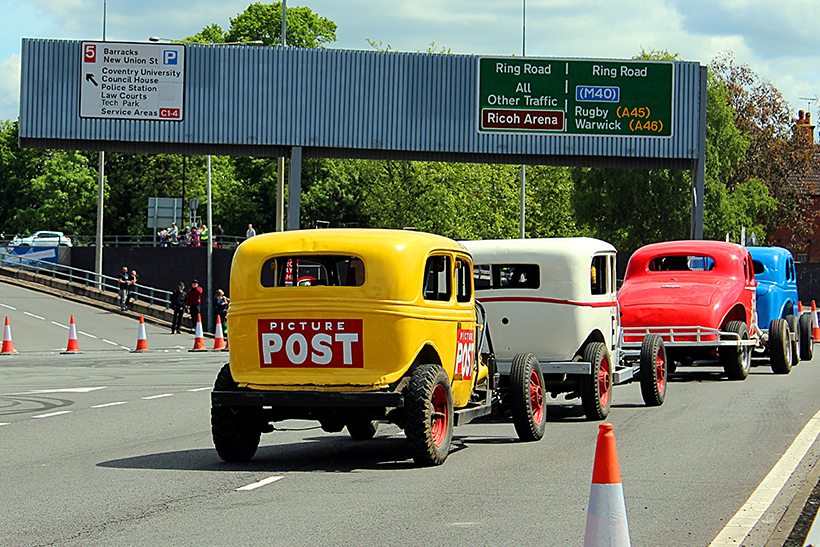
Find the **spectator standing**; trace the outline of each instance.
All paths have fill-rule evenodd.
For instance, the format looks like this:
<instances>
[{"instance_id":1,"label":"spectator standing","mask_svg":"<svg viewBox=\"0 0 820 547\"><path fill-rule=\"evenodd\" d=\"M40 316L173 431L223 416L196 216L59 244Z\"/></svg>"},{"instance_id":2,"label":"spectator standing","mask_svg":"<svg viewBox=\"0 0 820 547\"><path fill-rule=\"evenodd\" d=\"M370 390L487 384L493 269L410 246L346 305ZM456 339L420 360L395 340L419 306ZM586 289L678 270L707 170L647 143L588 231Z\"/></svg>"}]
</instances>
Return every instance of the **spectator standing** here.
<instances>
[{"instance_id":1,"label":"spectator standing","mask_svg":"<svg viewBox=\"0 0 820 547\"><path fill-rule=\"evenodd\" d=\"M174 221L171 226L167 232L167 237L170 245L175 245L178 243L179 229Z\"/></svg>"},{"instance_id":2,"label":"spectator standing","mask_svg":"<svg viewBox=\"0 0 820 547\"><path fill-rule=\"evenodd\" d=\"M195 328L200 311L201 298L203 291L202 287L199 286L198 282L195 278L187 294L187 298L186 303L188 307L192 323L192 327Z\"/></svg>"},{"instance_id":3,"label":"spectator standing","mask_svg":"<svg viewBox=\"0 0 820 547\"><path fill-rule=\"evenodd\" d=\"M223 248L223 240L225 235L225 231L219 223L215 231L215 241L216 247Z\"/></svg>"},{"instance_id":4,"label":"spectator standing","mask_svg":"<svg viewBox=\"0 0 820 547\"><path fill-rule=\"evenodd\" d=\"M220 320L223 326L223 329L227 329L227 313L229 302L229 298L224 295L224 291L221 289L216 290L216 295L214 299L214 306L215 314L220 317Z\"/></svg>"},{"instance_id":5,"label":"spectator standing","mask_svg":"<svg viewBox=\"0 0 820 547\"><path fill-rule=\"evenodd\" d=\"M256 235L256 232L253 227L252 224L248 224L248 229L246 233L246 238L248 238L252 237Z\"/></svg>"},{"instance_id":6,"label":"spectator standing","mask_svg":"<svg viewBox=\"0 0 820 547\"><path fill-rule=\"evenodd\" d=\"M207 225L203 224L201 228L200 229L200 240L203 246L208 247L209 231Z\"/></svg>"},{"instance_id":7,"label":"spectator standing","mask_svg":"<svg viewBox=\"0 0 820 547\"><path fill-rule=\"evenodd\" d=\"M127 290L126 300L126 304L130 304L132 297L135 302L137 298L137 285L138 275L136 270L132 270L130 276L131 278Z\"/></svg>"},{"instance_id":8,"label":"spectator standing","mask_svg":"<svg viewBox=\"0 0 820 547\"><path fill-rule=\"evenodd\" d=\"M181 324L186 307L187 299L187 294L185 290L185 284L180 282L177 289L171 295L169 303L173 311L173 317L171 333L180 333Z\"/></svg>"},{"instance_id":9,"label":"spectator standing","mask_svg":"<svg viewBox=\"0 0 820 547\"><path fill-rule=\"evenodd\" d=\"M119 290L120 307L121 311L125 311L127 306L127 302L128 292L130 285L131 278L128 270L127 266L123 266L121 275L120 275L118 280Z\"/></svg>"}]
</instances>

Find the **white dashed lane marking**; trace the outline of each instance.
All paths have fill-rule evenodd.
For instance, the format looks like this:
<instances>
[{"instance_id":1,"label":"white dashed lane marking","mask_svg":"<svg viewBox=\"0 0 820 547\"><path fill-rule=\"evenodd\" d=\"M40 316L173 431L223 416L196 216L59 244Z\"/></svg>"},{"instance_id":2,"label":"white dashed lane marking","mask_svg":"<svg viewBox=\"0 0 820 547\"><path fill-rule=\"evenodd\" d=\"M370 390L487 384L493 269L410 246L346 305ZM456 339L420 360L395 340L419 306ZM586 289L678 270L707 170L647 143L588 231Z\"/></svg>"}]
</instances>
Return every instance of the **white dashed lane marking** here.
<instances>
[{"instance_id":1,"label":"white dashed lane marking","mask_svg":"<svg viewBox=\"0 0 820 547\"><path fill-rule=\"evenodd\" d=\"M24 312L26 311L22 312L26 315L42 320L45 320L45 318L31 313L29 312Z\"/></svg>"},{"instance_id":2,"label":"white dashed lane marking","mask_svg":"<svg viewBox=\"0 0 820 547\"><path fill-rule=\"evenodd\" d=\"M56 412L39 415L32 416L32 418L45 418L57 416L65 414L72 413L73 411L68 410L66 411L58 411Z\"/></svg>"},{"instance_id":3,"label":"white dashed lane marking","mask_svg":"<svg viewBox=\"0 0 820 547\"><path fill-rule=\"evenodd\" d=\"M121 405L127 404L127 402L123 401L119 401L121 402L115 402L96 405L93 405L89 408L102 408Z\"/></svg>"},{"instance_id":4,"label":"white dashed lane marking","mask_svg":"<svg viewBox=\"0 0 820 547\"><path fill-rule=\"evenodd\" d=\"M280 480L284 478L283 476L272 476L254 483L241 487L237 488L236 491L250 491L258 488L272 483Z\"/></svg>"},{"instance_id":5,"label":"white dashed lane marking","mask_svg":"<svg viewBox=\"0 0 820 547\"><path fill-rule=\"evenodd\" d=\"M174 395L173 393L168 393L164 394L156 395L152 396L142 397L142 400L150 400L168 397L170 397Z\"/></svg>"}]
</instances>

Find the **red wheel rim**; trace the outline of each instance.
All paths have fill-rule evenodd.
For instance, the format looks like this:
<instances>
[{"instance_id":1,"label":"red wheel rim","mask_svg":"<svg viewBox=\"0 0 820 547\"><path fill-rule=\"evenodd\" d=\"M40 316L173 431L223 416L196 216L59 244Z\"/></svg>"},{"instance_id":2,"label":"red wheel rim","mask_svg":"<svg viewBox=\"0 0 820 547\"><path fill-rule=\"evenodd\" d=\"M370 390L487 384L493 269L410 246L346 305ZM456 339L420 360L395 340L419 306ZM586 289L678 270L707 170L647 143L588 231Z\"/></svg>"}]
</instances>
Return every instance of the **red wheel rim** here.
<instances>
[{"instance_id":1,"label":"red wheel rim","mask_svg":"<svg viewBox=\"0 0 820 547\"><path fill-rule=\"evenodd\" d=\"M437 384L434 389L432 396L431 433L433 442L437 447L441 447L446 440L448 428L448 414L449 410L447 402L447 396L444 388L441 384Z\"/></svg>"},{"instance_id":2,"label":"red wheel rim","mask_svg":"<svg viewBox=\"0 0 820 547\"><path fill-rule=\"evenodd\" d=\"M664 367L664 359L661 351L659 348L656 358L656 367L655 365L657 388L659 393L663 393L665 388Z\"/></svg>"},{"instance_id":3,"label":"red wheel rim","mask_svg":"<svg viewBox=\"0 0 820 547\"><path fill-rule=\"evenodd\" d=\"M609 403L610 389L610 376L608 359L602 358L600 365L598 376L598 382L600 398L600 403L602 407L606 407Z\"/></svg>"},{"instance_id":4,"label":"red wheel rim","mask_svg":"<svg viewBox=\"0 0 820 547\"><path fill-rule=\"evenodd\" d=\"M541 375L536 371L531 371L529 384L530 398L530 403L532 411L532 416L534 423L541 425L544 418L544 401Z\"/></svg>"}]
</instances>

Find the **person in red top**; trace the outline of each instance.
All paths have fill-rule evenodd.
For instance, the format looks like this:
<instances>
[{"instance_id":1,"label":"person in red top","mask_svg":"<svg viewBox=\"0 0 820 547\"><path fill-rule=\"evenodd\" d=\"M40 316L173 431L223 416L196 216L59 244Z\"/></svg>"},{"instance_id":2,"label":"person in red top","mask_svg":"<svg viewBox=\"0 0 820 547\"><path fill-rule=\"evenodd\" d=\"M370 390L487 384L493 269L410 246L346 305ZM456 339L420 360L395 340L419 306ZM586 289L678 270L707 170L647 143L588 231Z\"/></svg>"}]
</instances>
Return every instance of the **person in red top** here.
<instances>
[{"instance_id":1,"label":"person in red top","mask_svg":"<svg viewBox=\"0 0 820 547\"><path fill-rule=\"evenodd\" d=\"M197 319L200 311L201 296L204 290L198 285L198 281L194 279L191 287L188 292L186 304L188 306L192 322L192 327L195 328L197 323Z\"/></svg>"}]
</instances>

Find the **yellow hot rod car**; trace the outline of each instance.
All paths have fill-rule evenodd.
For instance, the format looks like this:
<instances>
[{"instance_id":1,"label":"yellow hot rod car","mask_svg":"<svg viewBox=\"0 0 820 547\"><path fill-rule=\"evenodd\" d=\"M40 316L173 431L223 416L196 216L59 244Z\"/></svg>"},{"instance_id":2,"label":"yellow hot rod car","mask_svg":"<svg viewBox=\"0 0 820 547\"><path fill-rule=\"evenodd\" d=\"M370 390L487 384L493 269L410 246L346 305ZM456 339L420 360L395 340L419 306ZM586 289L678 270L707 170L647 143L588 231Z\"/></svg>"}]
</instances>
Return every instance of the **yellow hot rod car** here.
<instances>
[{"instance_id":1,"label":"yellow hot rod car","mask_svg":"<svg viewBox=\"0 0 820 547\"><path fill-rule=\"evenodd\" d=\"M224 461L247 461L256 454L262 432L274 431L273 422L291 419L317 420L326 432L340 432L344 427L355 440L374 437L379 421L389 421L404 429L413 459L422 466L443 464L450 450L453 426L500 410L502 403L512 411L516 429L521 440L539 440L544 434L546 418L542 374L536 358L528 354L518 356L513 365L510 386L501 394L483 311L474 298L472 257L465 248L453 240L430 234L398 230L330 229L281 232L252 237L239 246L234 256L231 275L231 301L228 313L230 360L219 372L212 395L212 436L218 454Z\"/></svg>"}]
</instances>

